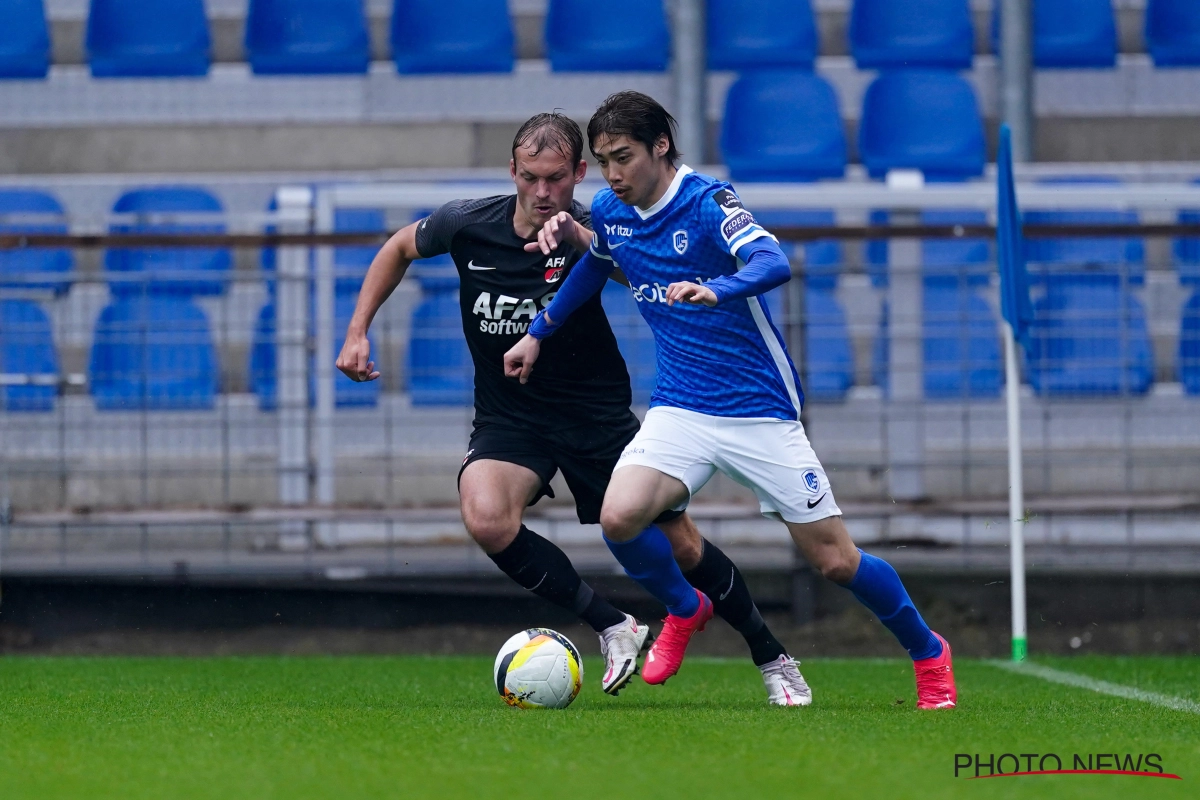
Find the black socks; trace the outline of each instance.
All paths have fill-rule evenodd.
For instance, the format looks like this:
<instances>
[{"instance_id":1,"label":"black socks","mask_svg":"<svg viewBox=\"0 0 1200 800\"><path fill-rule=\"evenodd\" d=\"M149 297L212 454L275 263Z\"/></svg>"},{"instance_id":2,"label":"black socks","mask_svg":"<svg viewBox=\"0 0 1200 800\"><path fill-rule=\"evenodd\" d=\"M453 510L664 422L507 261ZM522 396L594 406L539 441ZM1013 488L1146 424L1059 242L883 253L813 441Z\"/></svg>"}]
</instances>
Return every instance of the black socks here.
<instances>
[{"instance_id":1,"label":"black socks","mask_svg":"<svg viewBox=\"0 0 1200 800\"><path fill-rule=\"evenodd\" d=\"M759 666L777 660L779 656L786 654L786 649L772 634L755 605L744 579L735 565L716 545L704 539L701 561L684 575L691 584L705 593L713 603L715 612L743 635L750 649L752 660Z\"/></svg>"},{"instance_id":2,"label":"black socks","mask_svg":"<svg viewBox=\"0 0 1200 800\"><path fill-rule=\"evenodd\" d=\"M625 615L595 593L580 577L564 552L554 544L522 525L517 536L509 546L499 553L488 555L495 564L518 584L554 604L575 613L598 632L624 621Z\"/></svg>"}]
</instances>

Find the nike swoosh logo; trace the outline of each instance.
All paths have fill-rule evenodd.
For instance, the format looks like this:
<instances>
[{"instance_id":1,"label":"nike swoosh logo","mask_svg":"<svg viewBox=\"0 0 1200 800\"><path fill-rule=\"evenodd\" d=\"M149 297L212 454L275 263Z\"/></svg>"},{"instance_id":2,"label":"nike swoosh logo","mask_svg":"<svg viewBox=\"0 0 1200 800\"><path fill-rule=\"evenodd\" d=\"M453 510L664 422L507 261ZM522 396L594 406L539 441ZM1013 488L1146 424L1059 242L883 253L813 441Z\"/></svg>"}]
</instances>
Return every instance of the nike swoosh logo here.
<instances>
[{"instance_id":1,"label":"nike swoosh logo","mask_svg":"<svg viewBox=\"0 0 1200 800\"><path fill-rule=\"evenodd\" d=\"M474 264L472 259L468 264L468 269L474 271L478 271L495 270L495 267L479 266Z\"/></svg>"},{"instance_id":2,"label":"nike swoosh logo","mask_svg":"<svg viewBox=\"0 0 1200 800\"><path fill-rule=\"evenodd\" d=\"M719 600L723 601L729 594L732 589L735 577L735 572L731 570L731 577L729 586L725 592L719 596Z\"/></svg>"},{"instance_id":3,"label":"nike swoosh logo","mask_svg":"<svg viewBox=\"0 0 1200 800\"><path fill-rule=\"evenodd\" d=\"M608 248L610 251L617 248L623 246L629 242L626 240L616 244L609 243Z\"/></svg>"},{"instance_id":4,"label":"nike swoosh logo","mask_svg":"<svg viewBox=\"0 0 1200 800\"><path fill-rule=\"evenodd\" d=\"M426 226L428 222L428 218L426 218L420 222L419 228L423 230Z\"/></svg>"},{"instance_id":5,"label":"nike swoosh logo","mask_svg":"<svg viewBox=\"0 0 1200 800\"><path fill-rule=\"evenodd\" d=\"M545 573L536 585L532 587L530 587L529 591L536 591L537 587L538 589L546 579L548 577L548 573Z\"/></svg>"},{"instance_id":6,"label":"nike swoosh logo","mask_svg":"<svg viewBox=\"0 0 1200 800\"><path fill-rule=\"evenodd\" d=\"M808 509L812 509L821 502L827 493L823 493L821 496L814 501L809 501L807 504Z\"/></svg>"}]
</instances>

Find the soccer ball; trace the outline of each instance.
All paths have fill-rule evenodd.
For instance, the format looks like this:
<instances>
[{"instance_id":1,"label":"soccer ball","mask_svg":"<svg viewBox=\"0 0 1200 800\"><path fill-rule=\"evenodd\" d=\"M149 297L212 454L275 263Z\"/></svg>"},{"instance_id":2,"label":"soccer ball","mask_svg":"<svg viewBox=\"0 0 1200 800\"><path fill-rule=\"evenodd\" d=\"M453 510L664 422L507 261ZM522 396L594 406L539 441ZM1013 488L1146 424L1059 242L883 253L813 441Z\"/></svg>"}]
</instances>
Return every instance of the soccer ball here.
<instances>
[{"instance_id":1,"label":"soccer ball","mask_svg":"<svg viewBox=\"0 0 1200 800\"><path fill-rule=\"evenodd\" d=\"M583 665L577 649L569 639L556 631L544 628L532 628L515 635L505 642L495 660L494 671L495 686L503 700L511 706L523 708L566 708L580 692L583 676Z\"/></svg>"}]
</instances>

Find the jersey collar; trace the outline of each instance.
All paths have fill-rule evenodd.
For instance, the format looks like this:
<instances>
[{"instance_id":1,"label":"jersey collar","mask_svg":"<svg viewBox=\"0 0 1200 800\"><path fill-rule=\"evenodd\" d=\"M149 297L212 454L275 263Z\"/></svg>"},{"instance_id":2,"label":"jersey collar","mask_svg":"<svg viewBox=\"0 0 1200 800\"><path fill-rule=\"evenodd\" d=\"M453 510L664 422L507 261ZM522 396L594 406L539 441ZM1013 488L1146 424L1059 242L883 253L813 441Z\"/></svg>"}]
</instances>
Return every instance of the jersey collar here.
<instances>
[{"instance_id":1,"label":"jersey collar","mask_svg":"<svg viewBox=\"0 0 1200 800\"><path fill-rule=\"evenodd\" d=\"M684 178L694 170L685 165L680 165L674 178L666 191L660 199L648 209L644 210L634 206L636 212L642 220L647 220L666 208L672 201L677 194Z\"/></svg>"}]
</instances>

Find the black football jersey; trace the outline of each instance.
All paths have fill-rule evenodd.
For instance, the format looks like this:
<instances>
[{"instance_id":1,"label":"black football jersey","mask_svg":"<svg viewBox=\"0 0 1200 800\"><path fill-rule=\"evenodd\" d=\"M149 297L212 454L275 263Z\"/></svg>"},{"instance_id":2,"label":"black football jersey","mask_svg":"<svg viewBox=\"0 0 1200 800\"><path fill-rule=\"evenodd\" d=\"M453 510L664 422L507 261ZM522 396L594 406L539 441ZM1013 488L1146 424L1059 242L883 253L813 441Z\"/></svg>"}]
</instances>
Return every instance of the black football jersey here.
<instances>
[{"instance_id":1,"label":"black football jersey","mask_svg":"<svg viewBox=\"0 0 1200 800\"><path fill-rule=\"evenodd\" d=\"M523 250L528 241L517 236L513 227L516 195L477 199L452 201L419 222L416 234L417 251L425 259L449 252L460 275L459 299L463 329L474 364L476 422L521 423L539 427L576 425L623 420L630 415L631 391L627 369L597 293L575 312L551 337L546 338L527 384L503 376L503 355L524 336L535 316L549 304L581 254L565 243L550 255ZM570 213L583 224L590 225L589 213L576 201Z\"/></svg>"}]
</instances>

